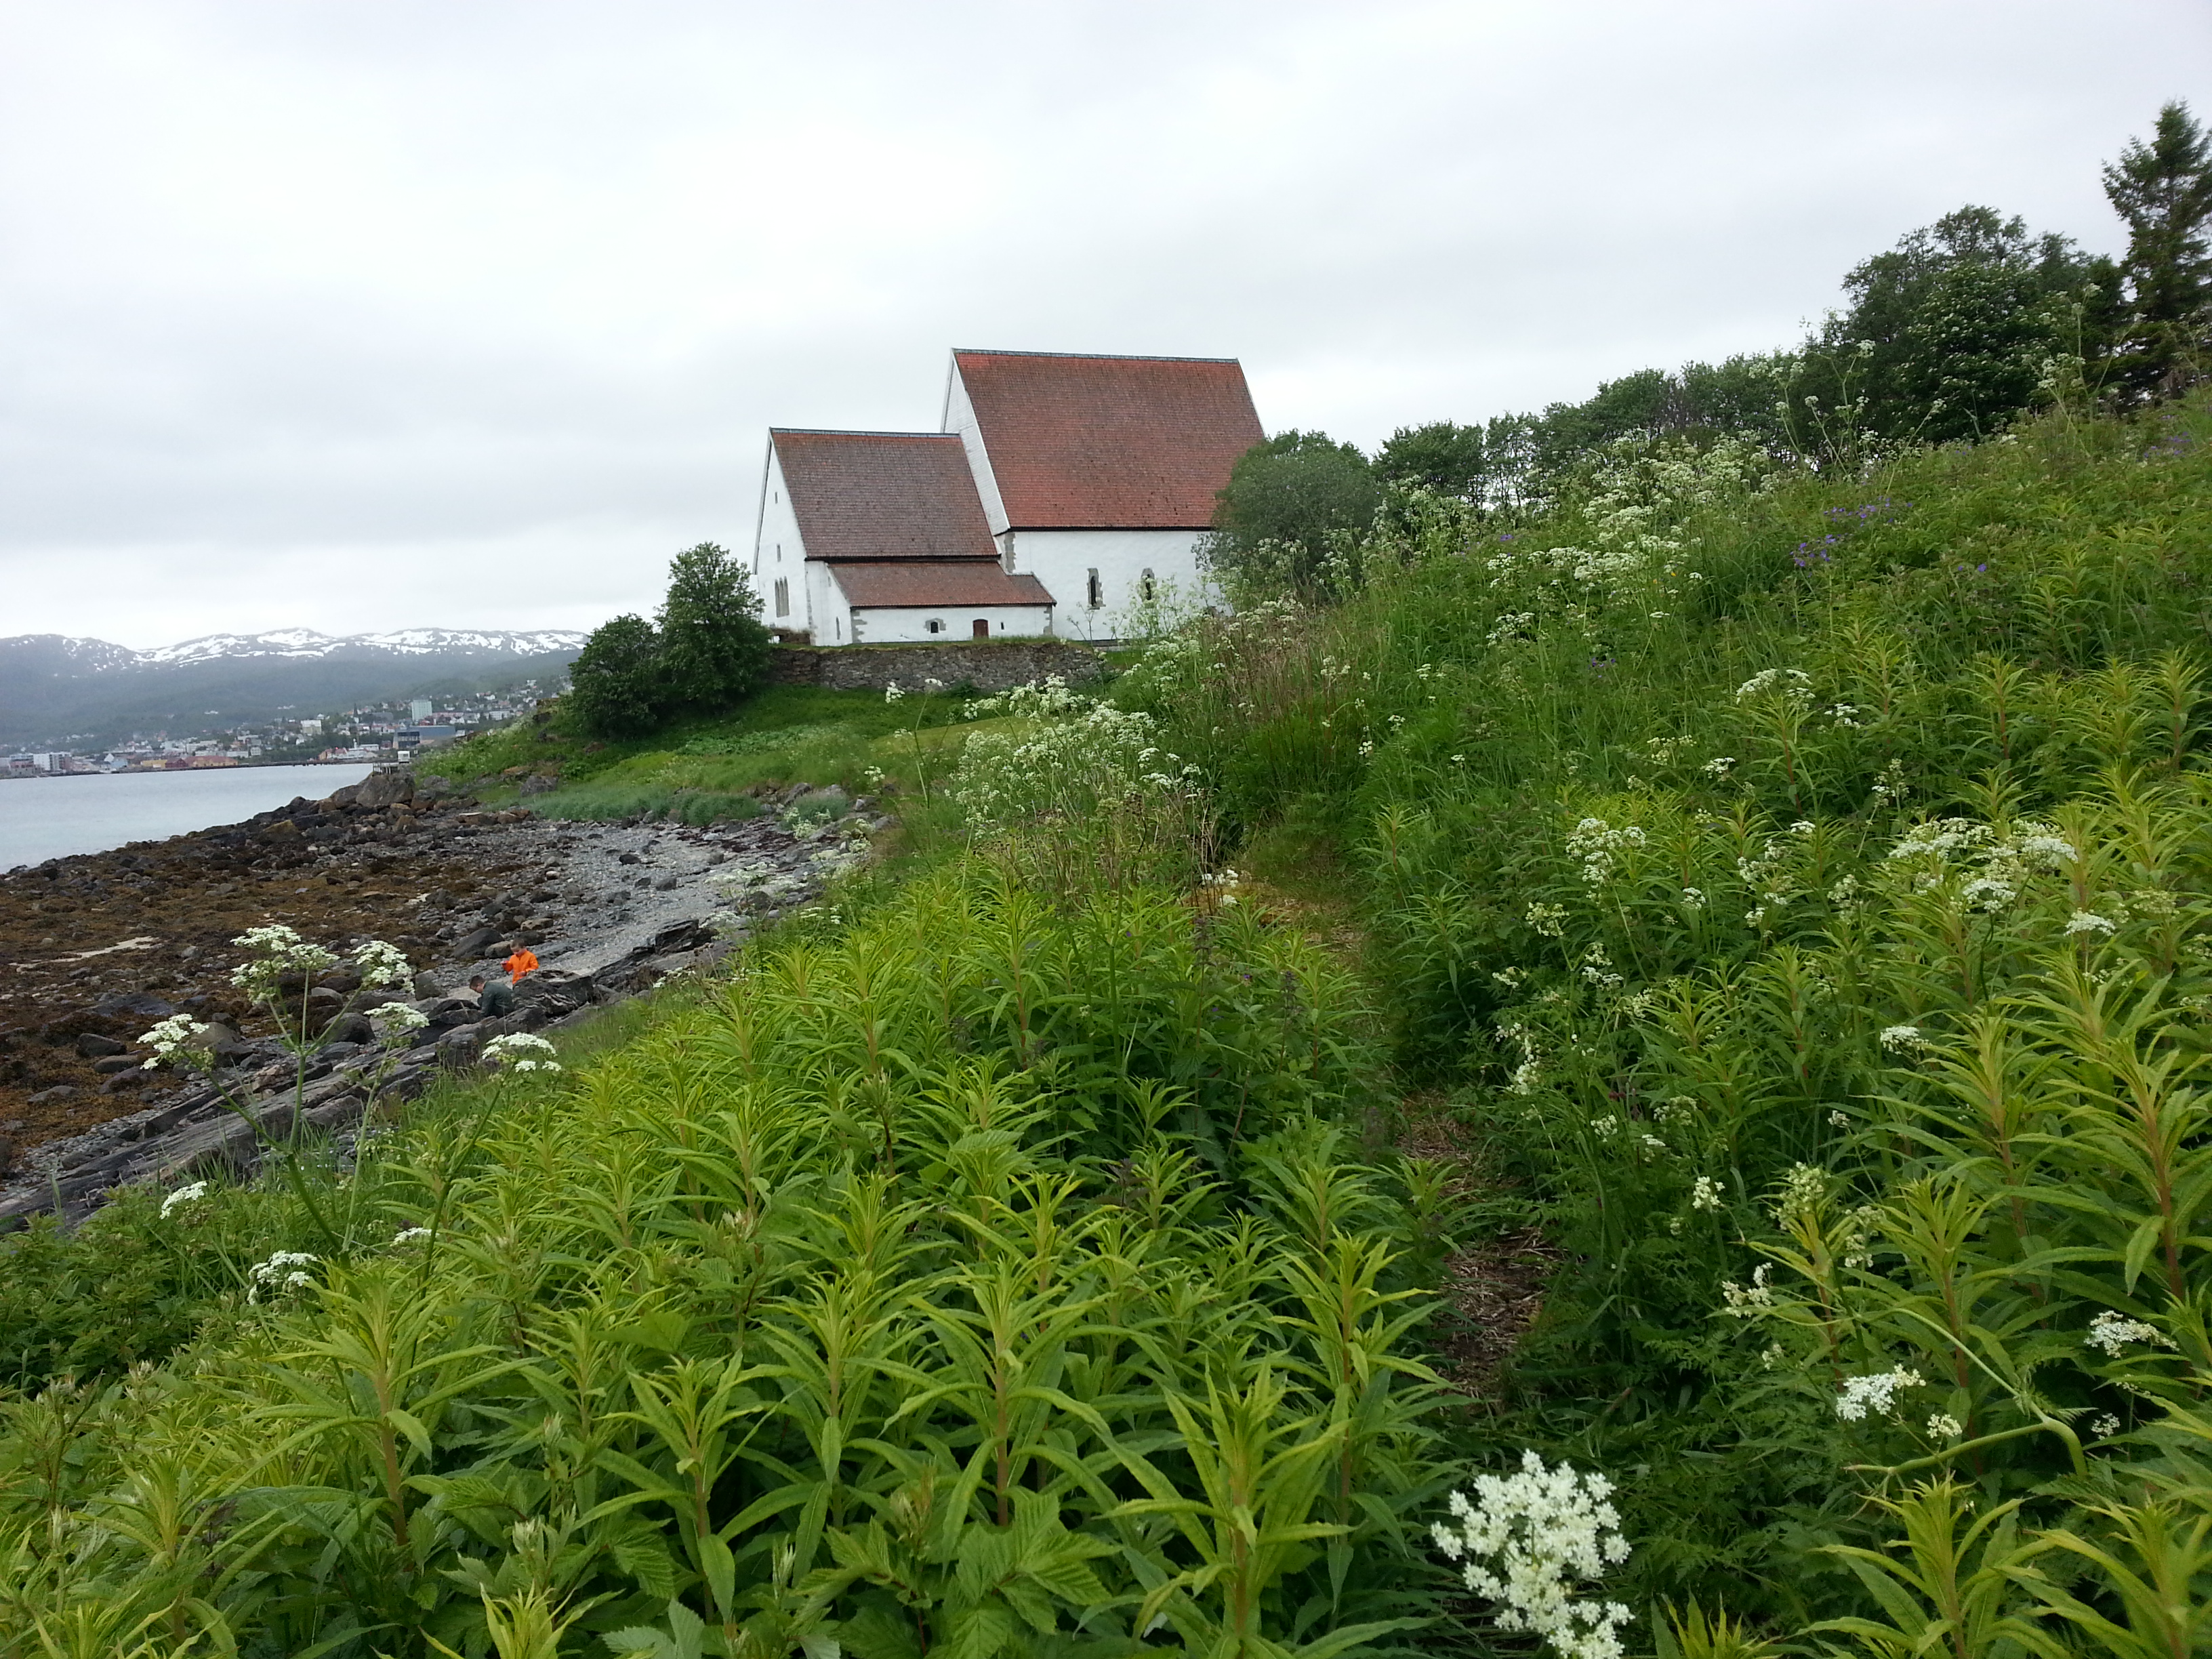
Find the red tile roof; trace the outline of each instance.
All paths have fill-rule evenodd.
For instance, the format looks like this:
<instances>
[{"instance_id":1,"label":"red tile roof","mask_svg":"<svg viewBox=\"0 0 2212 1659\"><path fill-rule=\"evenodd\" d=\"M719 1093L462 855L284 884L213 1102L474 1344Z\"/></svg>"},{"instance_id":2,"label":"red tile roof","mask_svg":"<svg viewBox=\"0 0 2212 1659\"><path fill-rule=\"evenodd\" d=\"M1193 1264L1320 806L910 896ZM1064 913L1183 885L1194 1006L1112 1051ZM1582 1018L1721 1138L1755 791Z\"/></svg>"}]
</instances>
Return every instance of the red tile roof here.
<instances>
[{"instance_id":1,"label":"red tile roof","mask_svg":"<svg viewBox=\"0 0 2212 1659\"><path fill-rule=\"evenodd\" d=\"M897 561L835 563L832 572L849 605L860 608L951 609L983 606L1052 605L1053 598L1036 575L1007 574L995 561Z\"/></svg>"},{"instance_id":2,"label":"red tile roof","mask_svg":"<svg viewBox=\"0 0 2212 1659\"><path fill-rule=\"evenodd\" d=\"M998 555L960 439L948 434L771 429L771 434L809 560L995 558Z\"/></svg>"},{"instance_id":3,"label":"red tile roof","mask_svg":"<svg viewBox=\"0 0 2212 1659\"><path fill-rule=\"evenodd\" d=\"M1012 528L1206 528L1235 460L1264 437L1240 364L1234 359L1155 358L955 350L955 368L971 404Z\"/></svg>"}]
</instances>

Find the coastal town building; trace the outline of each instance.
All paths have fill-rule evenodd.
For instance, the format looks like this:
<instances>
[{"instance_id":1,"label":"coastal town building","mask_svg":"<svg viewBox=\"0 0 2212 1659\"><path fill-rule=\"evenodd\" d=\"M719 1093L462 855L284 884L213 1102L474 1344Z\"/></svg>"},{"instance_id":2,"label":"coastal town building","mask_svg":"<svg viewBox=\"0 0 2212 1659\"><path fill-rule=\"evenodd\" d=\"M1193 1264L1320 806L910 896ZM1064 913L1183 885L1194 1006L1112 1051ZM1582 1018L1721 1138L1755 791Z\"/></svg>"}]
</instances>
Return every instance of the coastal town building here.
<instances>
[{"instance_id":1,"label":"coastal town building","mask_svg":"<svg viewBox=\"0 0 2212 1659\"><path fill-rule=\"evenodd\" d=\"M1265 436L1237 361L959 349L953 351L939 433L771 429L763 472L752 569L766 621L785 636L824 645L1052 635L1101 642L1121 636L1145 606L1210 598L1198 548L1235 460Z\"/></svg>"}]
</instances>

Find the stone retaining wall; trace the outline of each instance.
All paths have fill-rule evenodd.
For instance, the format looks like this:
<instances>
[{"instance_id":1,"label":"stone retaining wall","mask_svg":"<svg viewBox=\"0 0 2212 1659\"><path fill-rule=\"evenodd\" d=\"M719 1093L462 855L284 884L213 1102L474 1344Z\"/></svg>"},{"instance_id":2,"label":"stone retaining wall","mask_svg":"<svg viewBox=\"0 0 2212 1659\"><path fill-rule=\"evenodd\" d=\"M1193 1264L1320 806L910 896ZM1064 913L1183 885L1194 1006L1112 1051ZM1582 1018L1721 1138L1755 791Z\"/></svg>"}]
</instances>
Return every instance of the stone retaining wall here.
<instances>
[{"instance_id":1,"label":"stone retaining wall","mask_svg":"<svg viewBox=\"0 0 2212 1659\"><path fill-rule=\"evenodd\" d=\"M1108 672L1103 657L1088 647L1060 641L1023 641L824 647L778 645L770 660L770 683L819 686L830 689L881 690L893 682L908 690L920 690L925 678L935 678L946 685L994 693L1058 675L1072 684L1097 680Z\"/></svg>"}]
</instances>

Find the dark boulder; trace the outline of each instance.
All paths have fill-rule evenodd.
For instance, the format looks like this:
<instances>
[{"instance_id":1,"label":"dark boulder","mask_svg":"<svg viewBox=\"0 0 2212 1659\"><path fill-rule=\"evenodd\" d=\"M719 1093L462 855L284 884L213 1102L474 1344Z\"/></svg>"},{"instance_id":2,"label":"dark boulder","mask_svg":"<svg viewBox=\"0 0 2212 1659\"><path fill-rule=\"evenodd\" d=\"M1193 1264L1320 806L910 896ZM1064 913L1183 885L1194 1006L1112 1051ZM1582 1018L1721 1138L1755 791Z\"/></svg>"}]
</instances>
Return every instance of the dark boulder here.
<instances>
[{"instance_id":1,"label":"dark boulder","mask_svg":"<svg viewBox=\"0 0 2212 1659\"><path fill-rule=\"evenodd\" d=\"M168 1018L178 1012L176 1006L166 1000L145 991L110 995L92 1005L89 1012L106 1018L123 1019L141 1019L150 1022Z\"/></svg>"}]
</instances>

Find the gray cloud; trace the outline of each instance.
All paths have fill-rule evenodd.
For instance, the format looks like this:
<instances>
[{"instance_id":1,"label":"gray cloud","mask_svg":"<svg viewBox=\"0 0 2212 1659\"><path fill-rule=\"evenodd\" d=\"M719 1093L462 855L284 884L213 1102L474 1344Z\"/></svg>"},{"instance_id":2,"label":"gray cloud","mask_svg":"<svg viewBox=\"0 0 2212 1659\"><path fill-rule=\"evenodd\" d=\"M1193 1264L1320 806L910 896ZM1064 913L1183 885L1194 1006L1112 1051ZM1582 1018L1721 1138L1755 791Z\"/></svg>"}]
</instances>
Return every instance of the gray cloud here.
<instances>
[{"instance_id":1,"label":"gray cloud","mask_svg":"<svg viewBox=\"0 0 2212 1659\"><path fill-rule=\"evenodd\" d=\"M2095 171L2166 97L2203 95L2212 15L2193 0L2079 4L942 4L189 3L18 3L0 8L0 631L58 630L152 645L222 628L586 625L653 599L668 553L702 537L746 543L766 424L931 425L951 344L1240 355L1270 427L1321 427L1371 446L1400 423L1538 405L1638 368L1786 343L1856 260L1969 199L2116 249Z\"/></svg>"}]
</instances>

